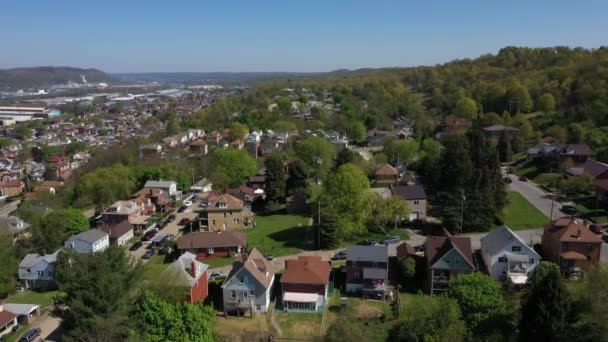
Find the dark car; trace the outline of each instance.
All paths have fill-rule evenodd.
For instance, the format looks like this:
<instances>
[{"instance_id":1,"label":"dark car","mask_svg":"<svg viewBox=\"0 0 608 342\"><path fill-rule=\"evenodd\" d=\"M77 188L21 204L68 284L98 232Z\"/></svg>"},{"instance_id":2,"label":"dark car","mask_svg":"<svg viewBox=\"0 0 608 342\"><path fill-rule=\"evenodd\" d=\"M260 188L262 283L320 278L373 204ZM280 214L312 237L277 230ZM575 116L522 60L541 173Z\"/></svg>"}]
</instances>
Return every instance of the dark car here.
<instances>
[{"instance_id":1,"label":"dark car","mask_svg":"<svg viewBox=\"0 0 608 342\"><path fill-rule=\"evenodd\" d=\"M166 221L167 223L170 222L174 221L176 219L176 215L174 214L172 214L167 217L167 221Z\"/></svg>"},{"instance_id":2,"label":"dark car","mask_svg":"<svg viewBox=\"0 0 608 342\"><path fill-rule=\"evenodd\" d=\"M330 259L335 260L346 260L347 258L347 256L346 251L342 251L338 252Z\"/></svg>"},{"instance_id":3,"label":"dark car","mask_svg":"<svg viewBox=\"0 0 608 342\"><path fill-rule=\"evenodd\" d=\"M592 232L599 235L603 235L604 234L604 230L600 224L591 224L589 228Z\"/></svg>"},{"instance_id":4,"label":"dark car","mask_svg":"<svg viewBox=\"0 0 608 342\"><path fill-rule=\"evenodd\" d=\"M375 240L364 240L366 241L361 241L359 244L359 245L370 246L376 245L377 241Z\"/></svg>"},{"instance_id":5,"label":"dark car","mask_svg":"<svg viewBox=\"0 0 608 342\"><path fill-rule=\"evenodd\" d=\"M183 218L179 221L179 225L185 226L191 223L191 220L188 218Z\"/></svg>"},{"instance_id":6,"label":"dark car","mask_svg":"<svg viewBox=\"0 0 608 342\"><path fill-rule=\"evenodd\" d=\"M139 249L143 244L141 240L140 241L136 241L129 249L131 251L135 251Z\"/></svg>"},{"instance_id":7,"label":"dark car","mask_svg":"<svg viewBox=\"0 0 608 342\"><path fill-rule=\"evenodd\" d=\"M182 213L189 207L185 206L182 206L178 209L178 213Z\"/></svg>"},{"instance_id":8,"label":"dark car","mask_svg":"<svg viewBox=\"0 0 608 342\"><path fill-rule=\"evenodd\" d=\"M523 182L527 182L528 180L528 178L524 176L521 176L520 175L519 180Z\"/></svg>"},{"instance_id":9,"label":"dark car","mask_svg":"<svg viewBox=\"0 0 608 342\"><path fill-rule=\"evenodd\" d=\"M36 339L40 336L41 332L41 329L37 328L33 328L25 332L18 341L21 342L28 342L32 341Z\"/></svg>"},{"instance_id":10,"label":"dark car","mask_svg":"<svg viewBox=\"0 0 608 342\"><path fill-rule=\"evenodd\" d=\"M149 259L155 254L155 250L153 249L150 249L146 250L146 251L142 257L144 259Z\"/></svg>"},{"instance_id":11,"label":"dark car","mask_svg":"<svg viewBox=\"0 0 608 342\"><path fill-rule=\"evenodd\" d=\"M572 205L563 205L561 209L562 212L568 215L576 215L577 213L577 211L576 206Z\"/></svg>"},{"instance_id":12,"label":"dark car","mask_svg":"<svg viewBox=\"0 0 608 342\"><path fill-rule=\"evenodd\" d=\"M156 229L152 229L144 234L144 235L141 239L141 241L148 241L152 239L157 233L157 231Z\"/></svg>"}]
</instances>

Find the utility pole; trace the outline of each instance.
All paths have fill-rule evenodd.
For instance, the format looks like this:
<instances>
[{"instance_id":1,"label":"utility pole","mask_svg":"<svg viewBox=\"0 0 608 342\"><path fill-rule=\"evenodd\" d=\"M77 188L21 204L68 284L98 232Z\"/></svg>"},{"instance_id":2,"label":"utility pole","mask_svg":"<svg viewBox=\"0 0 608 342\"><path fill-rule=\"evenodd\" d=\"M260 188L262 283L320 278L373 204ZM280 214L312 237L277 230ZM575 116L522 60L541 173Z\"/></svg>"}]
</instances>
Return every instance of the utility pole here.
<instances>
[{"instance_id":1,"label":"utility pole","mask_svg":"<svg viewBox=\"0 0 608 342\"><path fill-rule=\"evenodd\" d=\"M320 249L320 239L321 219L320 215L321 209L321 202L319 199L318 204L318 222L317 235L317 239L318 245L317 243L317 248Z\"/></svg>"},{"instance_id":2,"label":"utility pole","mask_svg":"<svg viewBox=\"0 0 608 342\"><path fill-rule=\"evenodd\" d=\"M462 198L461 205L461 211L460 228L461 233L463 229L464 205L466 198L464 193L464 189L461 189L461 200Z\"/></svg>"}]
</instances>

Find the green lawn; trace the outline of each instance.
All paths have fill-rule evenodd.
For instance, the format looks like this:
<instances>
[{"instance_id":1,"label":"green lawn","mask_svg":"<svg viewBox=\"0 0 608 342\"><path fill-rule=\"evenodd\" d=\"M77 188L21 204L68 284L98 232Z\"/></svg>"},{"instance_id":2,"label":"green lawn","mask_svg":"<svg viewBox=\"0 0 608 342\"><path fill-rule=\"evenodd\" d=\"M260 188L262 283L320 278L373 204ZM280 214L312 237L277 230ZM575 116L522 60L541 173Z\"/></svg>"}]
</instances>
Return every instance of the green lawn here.
<instances>
[{"instance_id":1,"label":"green lawn","mask_svg":"<svg viewBox=\"0 0 608 342\"><path fill-rule=\"evenodd\" d=\"M509 192L508 196L510 203L504 210L504 223L513 230L520 230L541 228L548 223L548 218L519 193L515 192Z\"/></svg>"},{"instance_id":2,"label":"green lawn","mask_svg":"<svg viewBox=\"0 0 608 342\"><path fill-rule=\"evenodd\" d=\"M316 230L309 226L309 218L301 216L289 215L272 215L268 216L255 216L256 227L242 230L247 236L247 242L249 247L255 247L262 253L266 255L281 256L299 253L304 248L309 248L315 245L315 236Z\"/></svg>"},{"instance_id":3,"label":"green lawn","mask_svg":"<svg viewBox=\"0 0 608 342\"><path fill-rule=\"evenodd\" d=\"M159 275L168 268L169 264L164 263L165 256L159 255L154 255L143 265L143 269L144 269L142 277L143 281L150 281L158 278Z\"/></svg>"},{"instance_id":4,"label":"green lawn","mask_svg":"<svg viewBox=\"0 0 608 342\"><path fill-rule=\"evenodd\" d=\"M42 306L49 306L53 304L53 298L57 295L58 291L39 292L33 291L22 291L24 292L19 292L7 298L5 302L9 303L32 304L36 304Z\"/></svg>"},{"instance_id":5,"label":"green lawn","mask_svg":"<svg viewBox=\"0 0 608 342\"><path fill-rule=\"evenodd\" d=\"M288 313L283 311L275 310L274 312L275 318L283 333L282 337L280 338L289 340L308 339L315 336L319 336L323 315L322 313Z\"/></svg>"},{"instance_id":6,"label":"green lawn","mask_svg":"<svg viewBox=\"0 0 608 342\"><path fill-rule=\"evenodd\" d=\"M23 333L24 334L30 327L29 325L20 325L17 331L14 332L3 336L3 341L9 342L13 342L18 341L18 337L19 339Z\"/></svg>"}]
</instances>

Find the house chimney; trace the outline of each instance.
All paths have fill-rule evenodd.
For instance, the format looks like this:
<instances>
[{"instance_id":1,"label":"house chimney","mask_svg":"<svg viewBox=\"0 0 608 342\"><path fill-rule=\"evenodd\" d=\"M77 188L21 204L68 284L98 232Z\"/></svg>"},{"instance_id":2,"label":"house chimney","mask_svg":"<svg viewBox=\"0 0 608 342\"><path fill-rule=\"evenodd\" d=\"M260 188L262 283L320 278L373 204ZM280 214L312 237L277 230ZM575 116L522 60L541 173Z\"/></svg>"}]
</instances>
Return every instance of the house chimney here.
<instances>
[{"instance_id":1,"label":"house chimney","mask_svg":"<svg viewBox=\"0 0 608 342\"><path fill-rule=\"evenodd\" d=\"M193 278L196 278L197 274L197 270L195 261L193 260L191 263L191 274Z\"/></svg>"},{"instance_id":2,"label":"house chimney","mask_svg":"<svg viewBox=\"0 0 608 342\"><path fill-rule=\"evenodd\" d=\"M580 239L581 235L581 231L579 228L577 231L576 238L579 239Z\"/></svg>"}]
</instances>

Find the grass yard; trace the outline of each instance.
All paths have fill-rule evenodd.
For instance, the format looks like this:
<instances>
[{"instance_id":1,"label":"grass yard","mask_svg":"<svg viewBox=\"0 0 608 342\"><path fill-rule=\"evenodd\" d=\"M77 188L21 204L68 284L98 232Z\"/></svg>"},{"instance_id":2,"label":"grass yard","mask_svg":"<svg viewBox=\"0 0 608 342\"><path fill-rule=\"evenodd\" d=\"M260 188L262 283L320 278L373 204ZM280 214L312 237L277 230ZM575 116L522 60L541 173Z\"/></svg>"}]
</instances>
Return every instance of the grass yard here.
<instances>
[{"instance_id":1,"label":"grass yard","mask_svg":"<svg viewBox=\"0 0 608 342\"><path fill-rule=\"evenodd\" d=\"M247 242L249 246L257 248L262 253L266 255L281 256L299 253L304 248L314 247L316 230L308 226L310 219L306 217L293 215L280 215L260 216L255 216L256 227L242 230L247 236Z\"/></svg>"},{"instance_id":2,"label":"grass yard","mask_svg":"<svg viewBox=\"0 0 608 342\"><path fill-rule=\"evenodd\" d=\"M9 296L6 300L7 303L36 304L41 306L41 307L53 305L53 299L58 293L58 291L39 292L35 291L24 291L22 292L17 292L15 295Z\"/></svg>"},{"instance_id":3,"label":"grass yard","mask_svg":"<svg viewBox=\"0 0 608 342\"><path fill-rule=\"evenodd\" d=\"M296 340L311 339L315 336L319 336L323 317L322 313L289 313L276 310L274 313L277 324L279 325L283 334L281 339Z\"/></svg>"},{"instance_id":4,"label":"grass yard","mask_svg":"<svg viewBox=\"0 0 608 342\"><path fill-rule=\"evenodd\" d=\"M20 325L17 331L8 334L3 336L3 341L10 342L15 342L31 327L28 325Z\"/></svg>"},{"instance_id":5,"label":"grass yard","mask_svg":"<svg viewBox=\"0 0 608 342\"><path fill-rule=\"evenodd\" d=\"M157 279L160 274L168 268L169 264L164 263L165 256L161 255L153 255L143 266L144 272L143 270L142 280L147 281L151 281Z\"/></svg>"},{"instance_id":6,"label":"grass yard","mask_svg":"<svg viewBox=\"0 0 608 342\"><path fill-rule=\"evenodd\" d=\"M270 332L266 319L266 315L260 314L262 315L255 315L251 318L247 317L230 317L226 318L222 316L216 316L213 326L214 334L219 337L216 340L224 341L255 340L255 336L266 335Z\"/></svg>"},{"instance_id":7,"label":"grass yard","mask_svg":"<svg viewBox=\"0 0 608 342\"><path fill-rule=\"evenodd\" d=\"M513 230L521 230L541 228L548 223L548 218L519 193L515 192L509 192L508 196L510 203L504 210L504 223Z\"/></svg>"}]
</instances>

